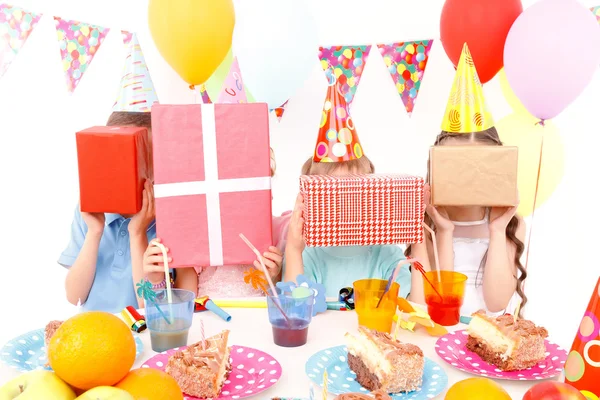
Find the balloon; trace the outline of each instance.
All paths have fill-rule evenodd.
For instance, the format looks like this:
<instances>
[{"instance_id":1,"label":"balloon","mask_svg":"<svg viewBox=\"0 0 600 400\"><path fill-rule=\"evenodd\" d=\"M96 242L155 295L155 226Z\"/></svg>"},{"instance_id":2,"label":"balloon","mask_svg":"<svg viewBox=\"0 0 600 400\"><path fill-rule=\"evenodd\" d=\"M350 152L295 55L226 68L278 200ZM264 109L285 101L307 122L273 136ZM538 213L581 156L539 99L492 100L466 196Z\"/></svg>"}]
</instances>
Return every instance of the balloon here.
<instances>
[{"instance_id":1,"label":"balloon","mask_svg":"<svg viewBox=\"0 0 600 400\"><path fill-rule=\"evenodd\" d=\"M444 400L478 400L482 399L489 400L511 400L511 398L501 385L488 378L477 377L475 378L469 378L458 382L451 386L446 395Z\"/></svg>"},{"instance_id":2,"label":"balloon","mask_svg":"<svg viewBox=\"0 0 600 400\"><path fill-rule=\"evenodd\" d=\"M318 41L316 24L307 7L306 0L252 0L237 3L238 16L233 39L233 52L237 57L245 84L258 102L266 102L272 110L284 103L300 89L318 63Z\"/></svg>"},{"instance_id":3,"label":"balloon","mask_svg":"<svg viewBox=\"0 0 600 400\"><path fill-rule=\"evenodd\" d=\"M518 185L520 201L517 213L524 217L532 214L539 163L541 134L544 134L544 146L536 206L538 208L549 199L559 184L564 174L565 155L562 141L557 129L551 121L546 121L544 126L535 123L539 120L532 116L521 114L512 114L497 122L496 128L504 145L519 147L518 168Z\"/></svg>"},{"instance_id":4,"label":"balloon","mask_svg":"<svg viewBox=\"0 0 600 400\"><path fill-rule=\"evenodd\" d=\"M503 66L503 52L506 38L511 26L515 20L524 10L520 0L446 0L442 12L440 24L441 41L446 53L455 66L458 64L465 41L470 49L481 83L485 83L491 80Z\"/></svg>"},{"instance_id":5,"label":"balloon","mask_svg":"<svg viewBox=\"0 0 600 400\"><path fill-rule=\"evenodd\" d=\"M541 382L530 388L525 394L522 400L586 400L586 398L580 391L565 383L559 382Z\"/></svg>"},{"instance_id":6,"label":"balloon","mask_svg":"<svg viewBox=\"0 0 600 400\"><path fill-rule=\"evenodd\" d=\"M223 60L230 49L235 21L234 7L232 0L149 0L148 17L150 31L153 39L160 53L170 66L180 75L183 80L192 85L202 84L207 80Z\"/></svg>"},{"instance_id":7,"label":"balloon","mask_svg":"<svg viewBox=\"0 0 600 400\"><path fill-rule=\"evenodd\" d=\"M578 97L591 80L600 62L600 30L594 15L576 0L542 0L525 10L513 25L507 37L504 54L506 76L514 92L531 114L538 118L546 120L556 116Z\"/></svg>"},{"instance_id":8,"label":"balloon","mask_svg":"<svg viewBox=\"0 0 600 400\"><path fill-rule=\"evenodd\" d=\"M531 115L529 112L514 93L506 77L505 69L502 69L498 75L501 88L503 94L505 99L509 105L515 113L520 114Z\"/></svg>"}]
</instances>

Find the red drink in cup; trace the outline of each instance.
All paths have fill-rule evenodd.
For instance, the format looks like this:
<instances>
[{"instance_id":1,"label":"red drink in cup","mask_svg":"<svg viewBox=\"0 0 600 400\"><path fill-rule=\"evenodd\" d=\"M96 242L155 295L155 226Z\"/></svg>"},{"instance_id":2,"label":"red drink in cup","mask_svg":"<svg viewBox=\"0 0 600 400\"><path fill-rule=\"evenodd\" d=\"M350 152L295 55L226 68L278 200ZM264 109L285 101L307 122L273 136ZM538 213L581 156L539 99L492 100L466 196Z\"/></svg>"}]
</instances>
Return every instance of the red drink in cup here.
<instances>
[{"instance_id":1,"label":"red drink in cup","mask_svg":"<svg viewBox=\"0 0 600 400\"><path fill-rule=\"evenodd\" d=\"M443 326L452 326L458 324L460 320L460 310L463 302L467 276L458 272L450 271L430 271L425 274L431 283L424 281L425 300L428 308L428 313L433 321Z\"/></svg>"},{"instance_id":2,"label":"red drink in cup","mask_svg":"<svg viewBox=\"0 0 600 400\"><path fill-rule=\"evenodd\" d=\"M307 340L309 325L312 319L313 307L315 299L315 294L314 290L307 288L302 287L289 291L283 291L277 287L277 296L272 296L270 291L267 300L269 319L272 326L274 343L279 346L286 347L297 347L306 344ZM286 316L282 315L282 309ZM277 307L274 302L278 303Z\"/></svg>"}]
</instances>

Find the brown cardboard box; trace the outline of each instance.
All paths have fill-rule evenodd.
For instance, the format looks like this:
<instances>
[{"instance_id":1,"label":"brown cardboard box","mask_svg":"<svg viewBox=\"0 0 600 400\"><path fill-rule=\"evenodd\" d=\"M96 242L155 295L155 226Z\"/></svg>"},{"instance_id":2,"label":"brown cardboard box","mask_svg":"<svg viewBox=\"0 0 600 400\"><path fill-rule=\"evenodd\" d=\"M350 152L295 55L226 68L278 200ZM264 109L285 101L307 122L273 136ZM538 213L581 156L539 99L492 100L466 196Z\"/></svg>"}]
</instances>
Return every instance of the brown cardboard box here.
<instances>
[{"instance_id":1,"label":"brown cardboard box","mask_svg":"<svg viewBox=\"0 0 600 400\"><path fill-rule=\"evenodd\" d=\"M518 165L518 148L506 146L435 146L430 149L430 170L431 200L433 205L440 206L516 206L518 202L517 173Z\"/></svg>"}]
</instances>

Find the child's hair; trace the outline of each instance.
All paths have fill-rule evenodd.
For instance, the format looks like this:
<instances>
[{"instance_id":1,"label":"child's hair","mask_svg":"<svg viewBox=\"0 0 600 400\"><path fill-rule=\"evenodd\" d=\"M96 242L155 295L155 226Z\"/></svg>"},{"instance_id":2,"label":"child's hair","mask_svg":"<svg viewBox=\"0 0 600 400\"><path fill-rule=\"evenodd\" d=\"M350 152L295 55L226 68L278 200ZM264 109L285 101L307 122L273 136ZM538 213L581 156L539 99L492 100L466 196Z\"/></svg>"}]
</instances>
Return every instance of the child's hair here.
<instances>
[{"instance_id":1,"label":"child's hair","mask_svg":"<svg viewBox=\"0 0 600 400\"><path fill-rule=\"evenodd\" d=\"M516 291L522 300L519 315L520 317L524 307L528 300L524 292L523 287L524 281L527 277L527 272L520 260L524 250L524 243L516 237L516 233L519 223L519 219L515 216L513 216L506 228L506 235L509 240L514 243L516 250L514 261L521 275L517 279L517 284ZM452 139L470 141L492 145L503 146L495 126L484 131L470 134L460 134L443 131L438 136L435 141L434 146L441 145L445 140ZM435 231L435 227L431 218L426 213L425 218L425 223ZM487 251L479 267L478 274L484 270L487 257ZM406 256L410 255L411 246L408 246L405 252ZM428 183L430 179L429 162L428 161L427 174Z\"/></svg>"},{"instance_id":2,"label":"child's hair","mask_svg":"<svg viewBox=\"0 0 600 400\"><path fill-rule=\"evenodd\" d=\"M130 112L118 111L111 114L107 122L107 126L133 126L146 128L151 129L151 112Z\"/></svg>"},{"instance_id":3,"label":"child's hair","mask_svg":"<svg viewBox=\"0 0 600 400\"><path fill-rule=\"evenodd\" d=\"M354 173L359 173L370 174L375 173L375 168L372 162L364 155L361 158L342 162L314 162L312 157L305 162L301 170L301 175L329 175L339 169L344 168Z\"/></svg>"},{"instance_id":4,"label":"child's hair","mask_svg":"<svg viewBox=\"0 0 600 400\"><path fill-rule=\"evenodd\" d=\"M270 148L270 161L271 177L273 177L275 175L276 171L276 163L275 156L274 152L272 148Z\"/></svg>"}]
</instances>

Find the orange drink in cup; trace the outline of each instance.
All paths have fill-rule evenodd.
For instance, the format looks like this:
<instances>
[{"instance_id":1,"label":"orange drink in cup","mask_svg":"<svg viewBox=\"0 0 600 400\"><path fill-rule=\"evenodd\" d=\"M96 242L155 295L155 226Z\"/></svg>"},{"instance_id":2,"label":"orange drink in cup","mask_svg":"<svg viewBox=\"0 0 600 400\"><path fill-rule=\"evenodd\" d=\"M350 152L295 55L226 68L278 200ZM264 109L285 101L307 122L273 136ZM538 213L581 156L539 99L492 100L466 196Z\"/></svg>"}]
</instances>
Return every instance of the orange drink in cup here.
<instances>
[{"instance_id":1,"label":"orange drink in cup","mask_svg":"<svg viewBox=\"0 0 600 400\"><path fill-rule=\"evenodd\" d=\"M355 310L358 316L359 325L382 332L391 333L394 316L396 312L397 303L397 299L400 287L395 281L382 299L388 281L379 279L364 279L353 282Z\"/></svg>"},{"instance_id":2,"label":"orange drink in cup","mask_svg":"<svg viewBox=\"0 0 600 400\"><path fill-rule=\"evenodd\" d=\"M428 313L433 321L443 326L452 326L458 324L460 319L460 310L463 303L467 276L461 273L450 271L431 271L425 273L431 284L424 280L424 287L425 299L428 309Z\"/></svg>"}]
</instances>

